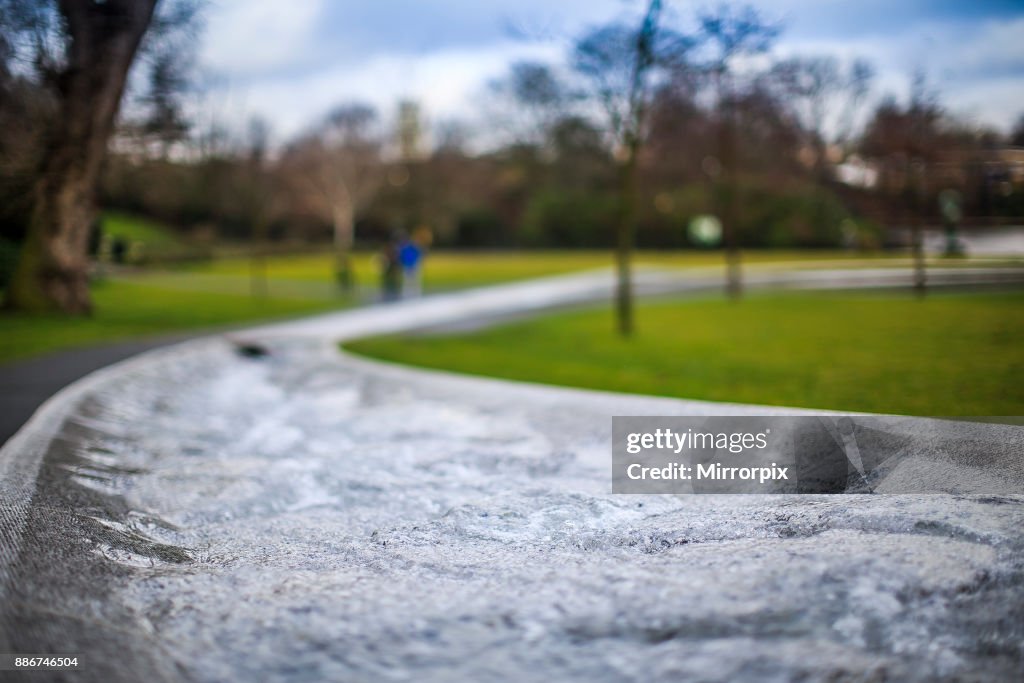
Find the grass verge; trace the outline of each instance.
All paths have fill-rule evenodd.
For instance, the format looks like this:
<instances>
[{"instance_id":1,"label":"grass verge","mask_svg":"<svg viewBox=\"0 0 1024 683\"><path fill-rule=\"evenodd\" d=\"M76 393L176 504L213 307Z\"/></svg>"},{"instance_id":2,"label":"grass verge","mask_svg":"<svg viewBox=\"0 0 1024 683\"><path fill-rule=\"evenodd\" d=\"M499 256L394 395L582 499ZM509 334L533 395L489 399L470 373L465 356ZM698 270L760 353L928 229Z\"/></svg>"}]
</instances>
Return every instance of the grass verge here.
<instances>
[{"instance_id":1,"label":"grass verge","mask_svg":"<svg viewBox=\"0 0 1024 683\"><path fill-rule=\"evenodd\" d=\"M1024 415L1024 293L934 293L919 301L904 293L840 293L755 293L736 303L717 298L646 302L638 310L638 334L627 341L614 335L612 313L607 309L575 311L459 335L382 337L353 342L346 348L371 357L425 367L543 383L685 398L827 409L921 415Z\"/></svg>"},{"instance_id":2,"label":"grass verge","mask_svg":"<svg viewBox=\"0 0 1024 683\"><path fill-rule=\"evenodd\" d=\"M337 297L332 301L319 298L254 298L249 295L209 290L187 291L128 281L105 281L92 287L96 313L90 318L69 318L61 316L43 316L6 313L0 315L0 362L19 359L62 349L175 331L196 330L252 321L301 315L347 306L348 300Z\"/></svg>"}]
</instances>

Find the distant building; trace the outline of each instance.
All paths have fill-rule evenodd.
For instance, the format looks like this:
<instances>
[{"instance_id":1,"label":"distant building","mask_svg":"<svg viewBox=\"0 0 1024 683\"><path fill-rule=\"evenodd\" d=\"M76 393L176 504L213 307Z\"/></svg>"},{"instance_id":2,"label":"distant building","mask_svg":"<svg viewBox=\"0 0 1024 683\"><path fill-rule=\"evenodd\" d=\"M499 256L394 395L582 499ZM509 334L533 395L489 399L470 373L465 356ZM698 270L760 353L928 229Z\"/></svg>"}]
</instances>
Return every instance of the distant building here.
<instances>
[{"instance_id":1,"label":"distant building","mask_svg":"<svg viewBox=\"0 0 1024 683\"><path fill-rule=\"evenodd\" d=\"M1010 181L1014 184L1024 183L1024 147L1004 147L999 149L993 150L993 162L1002 166L1002 170L1006 172Z\"/></svg>"},{"instance_id":2,"label":"distant building","mask_svg":"<svg viewBox=\"0 0 1024 683\"><path fill-rule=\"evenodd\" d=\"M924 169L928 186L932 188L948 186L961 187L975 185L979 182L1002 183L1012 187L1024 184L1024 147L952 147L932 151ZM837 179L852 186L884 188L889 191L900 191L906 187L915 164L904 155L895 155L885 158L861 159L854 156L835 167Z\"/></svg>"},{"instance_id":3,"label":"distant building","mask_svg":"<svg viewBox=\"0 0 1024 683\"><path fill-rule=\"evenodd\" d=\"M835 178L843 183L854 187L865 188L872 188L877 185L879 178L878 168L855 155L851 155L846 161L835 166Z\"/></svg>"}]
</instances>

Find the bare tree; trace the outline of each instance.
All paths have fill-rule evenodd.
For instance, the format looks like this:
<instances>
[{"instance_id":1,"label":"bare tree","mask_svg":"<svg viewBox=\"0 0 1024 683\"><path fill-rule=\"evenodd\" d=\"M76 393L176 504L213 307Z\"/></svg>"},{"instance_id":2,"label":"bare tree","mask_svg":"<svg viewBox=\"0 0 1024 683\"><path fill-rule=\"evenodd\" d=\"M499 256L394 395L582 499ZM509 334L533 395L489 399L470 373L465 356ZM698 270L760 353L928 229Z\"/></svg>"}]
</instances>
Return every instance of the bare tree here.
<instances>
[{"instance_id":1,"label":"bare tree","mask_svg":"<svg viewBox=\"0 0 1024 683\"><path fill-rule=\"evenodd\" d=\"M923 245L923 222L927 207L929 175L937 159L937 154L950 143L941 127L945 113L935 93L929 89L923 73L914 74L909 101L904 108L890 97L879 104L865 130L861 146L865 155L881 160L883 173L880 185L895 210L910 220L915 292L923 296L926 290L926 266Z\"/></svg>"},{"instance_id":2,"label":"bare tree","mask_svg":"<svg viewBox=\"0 0 1024 683\"><path fill-rule=\"evenodd\" d=\"M77 315L92 310L88 287L88 237L96 216L94 197L102 164L125 89L127 75L147 31L153 22L158 0L60 0L55 3L34 3L39 13L27 39L43 84L52 84L57 106L33 194L34 206L19 262L7 293L7 305L24 310L58 310Z\"/></svg>"},{"instance_id":3,"label":"bare tree","mask_svg":"<svg viewBox=\"0 0 1024 683\"><path fill-rule=\"evenodd\" d=\"M805 135L804 146L813 152L813 165L815 177L819 179L826 171L827 134L825 129L830 99L841 87L839 62L833 56L821 57L794 57L778 63L772 68L772 75L780 85L783 93L787 97Z\"/></svg>"},{"instance_id":4,"label":"bare tree","mask_svg":"<svg viewBox=\"0 0 1024 683\"><path fill-rule=\"evenodd\" d=\"M1007 138L1008 143L1013 146L1020 147L1024 147L1024 114L1020 114L1016 120Z\"/></svg>"},{"instance_id":5,"label":"bare tree","mask_svg":"<svg viewBox=\"0 0 1024 683\"><path fill-rule=\"evenodd\" d=\"M336 108L318 129L295 144L288 153L285 164L293 170L311 204L333 227L338 282L346 290L354 283L350 254L354 241L355 219L379 190L385 176L381 137L374 127L376 113L371 107L360 104L350 104Z\"/></svg>"},{"instance_id":6,"label":"bare tree","mask_svg":"<svg viewBox=\"0 0 1024 683\"><path fill-rule=\"evenodd\" d=\"M619 169L619 214L617 222L616 249L617 284L616 293L616 316L618 332L629 337L634 331L633 297L631 261L636 221L636 185L638 160L647 134L648 115L656 86L666 70L683 67L692 42L688 37L662 26L662 1L650 0L639 26L634 27L616 23L595 30L583 36L575 45L574 67L589 83L591 96L603 109Z\"/></svg>"},{"instance_id":7,"label":"bare tree","mask_svg":"<svg viewBox=\"0 0 1024 683\"><path fill-rule=\"evenodd\" d=\"M720 211L726 252L727 276L726 290L730 296L738 297L742 290L740 255L738 240L737 187L738 158L736 146L736 105L739 94L735 64L738 59L764 53L769 50L779 31L778 27L767 22L751 7L736 8L724 5L713 11L702 12L698 16L703 43L710 53L705 69L710 78L715 92L718 116L718 137L719 159L715 166L721 183L727 195Z\"/></svg>"},{"instance_id":8,"label":"bare tree","mask_svg":"<svg viewBox=\"0 0 1024 683\"><path fill-rule=\"evenodd\" d=\"M809 151L812 182L815 188L815 220L820 226L828 222L825 189L833 179L832 170L829 164L829 154L832 143L841 144L849 140L859 104L868 90L873 74L871 66L863 60L856 60L845 70L836 58L828 56L796 57L776 63L770 72L770 78L780 89L780 94L788 103L802 133L802 154Z\"/></svg>"},{"instance_id":9,"label":"bare tree","mask_svg":"<svg viewBox=\"0 0 1024 683\"><path fill-rule=\"evenodd\" d=\"M269 292L266 269L266 254L268 234L274 203L275 195L267 159L270 135L270 127L264 119L255 116L249 123L242 157L237 169L239 184L234 198L242 204L242 210L248 224L252 242L250 254L250 293L257 298L265 298Z\"/></svg>"},{"instance_id":10,"label":"bare tree","mask_svg":"<svg viewBox=\"0 0 1024 683\"><path fill-rule=\"evenodd\" d=\"M840 105L840 115L837 123L836 142L845 148L849 148L854 137L854 133L858 118L865 107L867 97L871 90L876 74L875 68L869 61L862 59L855 59L849 66L844 79L844 96Z\"/></svg>"},{"instance_id":11,"label":"bare tree","mask_svg":"<svg viewBox=\"0 0 1024 683\"><path fill-rule=\"evenodd\" d=\"M553 127L568 114L577 96L548 64L524 61L513 63L506 75L490 84L490 90L502 103L501 119L510 132L514 142L532 145L541 146L548 142Z\"/></svg>"},{"instance_id":12,"label":"bare tree","mask_svg":"<svg viewBox=\"0 0 1024 683\"><path fill-rule=\"evenodd\" d=\"M166 159L172 146L186 138L190 125L183 112L178 96L185 87L186 77L183 69L175 56L170 53L162 53L154 58L149 67L149 81L148 90L143 101L148 111L140 126L140 132L158 142L160 155Z\"/></svg>"},{"instance_id":13,"label":"bare tree","mask_svg":"<svg viewBox=\"0 0 1024 683\"><path fill-rule=\"evenodd\" d=\"M814 152L813 166L817 177L822 180L827 174L826 159L828 145L832 142L842 143L849 140L859 106L868 91L873 77L873 68L865 60L855 60L845 70L836 58L829 56L793 57L776 63L772 69L771 78L777 83L806 135L805 145Z\"/></svg>"}]
</instances>

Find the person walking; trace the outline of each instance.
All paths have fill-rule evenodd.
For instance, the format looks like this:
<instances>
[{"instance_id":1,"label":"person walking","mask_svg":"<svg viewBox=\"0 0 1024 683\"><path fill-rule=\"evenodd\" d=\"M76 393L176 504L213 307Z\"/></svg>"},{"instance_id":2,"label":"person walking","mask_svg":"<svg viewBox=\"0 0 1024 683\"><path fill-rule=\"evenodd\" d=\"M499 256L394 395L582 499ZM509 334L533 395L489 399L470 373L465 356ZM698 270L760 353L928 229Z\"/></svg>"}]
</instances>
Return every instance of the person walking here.
<instances>
[{"instance_id":1,"label":"person walking","mask_svg":"<svg viewBox=\"0 0 1024 683\"><path fill-rule=\"evenodd\" d=\"M398 254L402 270L402 294L406 297L418 296L422 293L421 268L423 250L416 240L406 238L400 245Z\"/></svg>"},{"instance_id":2,"label":"person walking","mask_svg":"<svg viewBox=\"0 0 1024 683\"><path fill-rule=\"evenodd\" d=\"M400 249L400 236L395 233L385 244L380 256L381 280L381 297L383 301L395 301L400 297L402 286L402 270L399 253Z\"/></svg>"}]
</instances>

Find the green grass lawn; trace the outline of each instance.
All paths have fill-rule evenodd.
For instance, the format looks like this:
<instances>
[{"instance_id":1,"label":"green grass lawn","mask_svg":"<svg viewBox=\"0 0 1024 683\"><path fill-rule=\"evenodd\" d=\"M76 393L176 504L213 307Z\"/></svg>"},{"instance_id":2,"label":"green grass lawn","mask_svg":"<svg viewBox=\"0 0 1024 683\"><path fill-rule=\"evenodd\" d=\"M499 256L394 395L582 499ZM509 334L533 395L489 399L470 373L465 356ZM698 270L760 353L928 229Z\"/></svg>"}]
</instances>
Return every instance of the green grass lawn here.
<instances>
[{"instance_id":1,"label":"green grass lawn","mask_svg":"<svg viewBox=\"0 0 1024 683\"><path fill-rule=\"evenodd\" d=\"M564 313L460 335L384 337L354 342L346 348L377 358L427 367L537 382L676 397L841 410L923 415L1024 415L1024 293L934 293L919 301L904 293L843 293L754 294L736 303L717 298L646 302L638 307L638 335L626 341L614 335L612 313L605 308Z\"/></svg>"},{"instance_id":2,"label":"green grass lawn","mask_svg":"<svg viewBox=\"0 0 1024 683\"><path fill-rule=\"evenodd\" d=\"M140 242L149 247L159 250L177 248L182 245L182 240L172 230L158 222L118 212L105 212L102 217L102 230L105 235L126 239L132 242Z\"/></svg>"},{"instance_id":3,"label":"green grass lawn","mask_svg":"<svg viewBox=\"0 0 1024 683\"><path fill-rule=\"evenodd\" d=\"M333 299L271 296L261 299L245 294L220 291L209 287L192 291L127 280L109 280L93 286L95 314L88 318L70 318L59 316L35 316L6 313L0 314L0 362L19 359L62 349L161 333L217 327L246 322L320 312L349 305L349 300L336 295Z\"/></svg>"}]
</instances>

